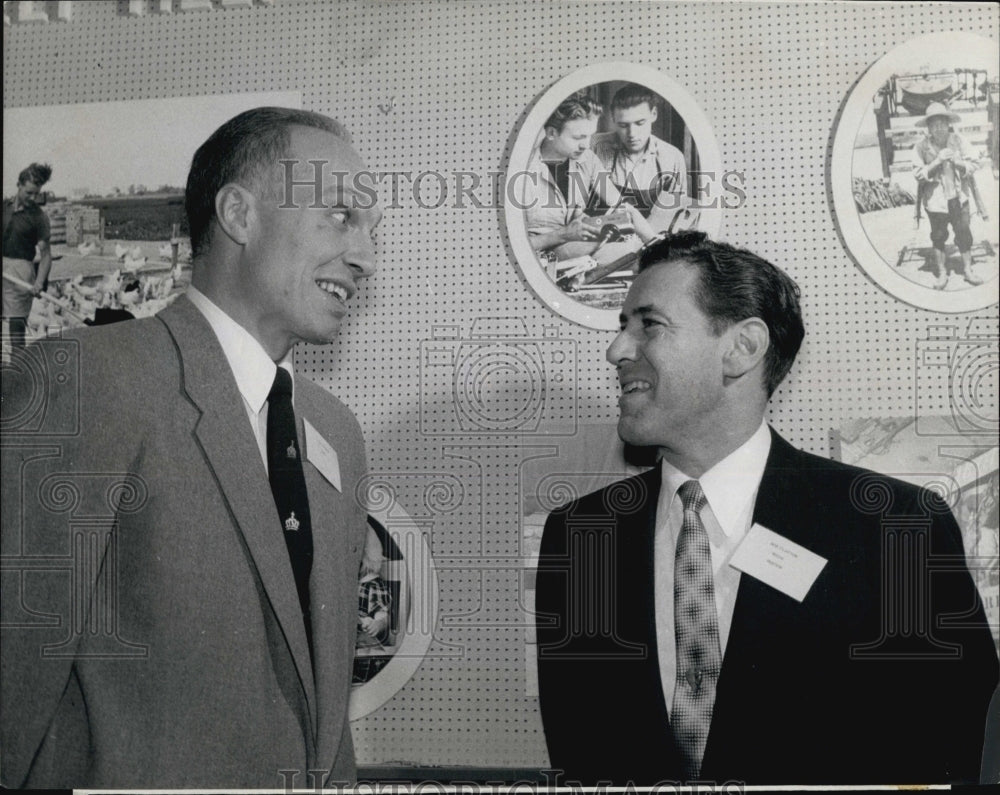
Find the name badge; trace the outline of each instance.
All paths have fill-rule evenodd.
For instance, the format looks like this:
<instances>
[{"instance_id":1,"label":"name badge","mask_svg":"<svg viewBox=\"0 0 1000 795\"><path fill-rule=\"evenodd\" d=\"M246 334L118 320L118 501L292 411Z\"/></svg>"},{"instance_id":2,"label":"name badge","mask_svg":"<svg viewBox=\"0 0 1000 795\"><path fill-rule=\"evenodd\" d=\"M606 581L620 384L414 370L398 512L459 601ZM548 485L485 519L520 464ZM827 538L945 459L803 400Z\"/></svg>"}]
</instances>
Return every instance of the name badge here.
<instances>
[{"instance_id":1,"label":"name badge","mask_svg":"<svg viewBox=\"0 0 1000 795\"><path fill-rule=\"evenodd\" d=\"M324 437L312 426L308 420L303 420L305 433L306 451L307 460L312 463L328 482L336 488L338 492L342 491L338 456L336 451Z\"/></svg>"},{"instance_id":2,"label":"name badge","mask_svg":"<svg viewBox=\"0 0 1000 795\"><path fill-rule=\"evenodd\" d=\"M804 599L815 580L826 564L826 559L755 522L729 561L731 566L761 581L800 602Z\"/></svg>"}]
</instances>

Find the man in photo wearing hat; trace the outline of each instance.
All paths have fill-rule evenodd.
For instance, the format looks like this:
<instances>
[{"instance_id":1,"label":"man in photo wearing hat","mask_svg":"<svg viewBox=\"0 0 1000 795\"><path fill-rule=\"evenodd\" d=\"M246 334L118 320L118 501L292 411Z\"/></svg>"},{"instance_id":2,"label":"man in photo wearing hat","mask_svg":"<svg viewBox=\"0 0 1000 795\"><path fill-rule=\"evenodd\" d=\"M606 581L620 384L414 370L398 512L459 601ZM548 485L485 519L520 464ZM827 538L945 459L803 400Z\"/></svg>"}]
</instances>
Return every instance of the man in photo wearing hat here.
<instances>
[{"instance_id":1,"label":"man in photo wearing hat","mask_svg":"<svg viewBox=\"0 0 1000 795\"><path fill-rule=\"evenodd\" d=\"M935 274L935 289L944 289L948 280L945 245L951 225L962 262L961 272L966 282L972 285L982 284L984 279L973 271L971 252L973 241L970 225L970 184L972 173L978 165L963 138L951 130L950 125L961 121L961 117L941 103L930 103L924 118L916 122L917 127L927 127L927 134L916 145L914 150L921 164L914 173L918 183L918 201L923 201L930 222Z\"/></svg>"}]
</instances>

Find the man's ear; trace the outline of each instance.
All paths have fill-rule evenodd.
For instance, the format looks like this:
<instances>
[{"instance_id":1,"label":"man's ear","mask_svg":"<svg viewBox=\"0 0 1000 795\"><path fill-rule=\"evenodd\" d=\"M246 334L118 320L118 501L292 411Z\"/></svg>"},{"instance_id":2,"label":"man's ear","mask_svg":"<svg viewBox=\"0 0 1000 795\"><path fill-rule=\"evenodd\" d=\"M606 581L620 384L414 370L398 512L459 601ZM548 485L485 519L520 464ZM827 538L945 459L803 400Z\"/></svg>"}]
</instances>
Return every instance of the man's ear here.
<instances>
[{"instance_id":1,"label":"man's ear","mask_svg":"<svg viewBox=\"0 0 1000 795\"><path fill-rule=\"evenodd\" d=\"M736 322L726 331L730 344L724 354L723 367L724 376L730 378L738 378L757 367L763 360L769 348L769 332L767 326L760 318L752 317Z\"/></svg>"},{"instance_id":2,"label":"man's ear","mask_svg":"<svg viewBox=\"0 0 1000 795\"><path fill-rule=\"evenodd\" d=\"M215 199L216 220L222 231L234 242L240 245L245 245L248 241L250 225L255 217L254 198L250 191L240 185L233 183L227 183L217 193Z\"/></svg>"}]
</instances>

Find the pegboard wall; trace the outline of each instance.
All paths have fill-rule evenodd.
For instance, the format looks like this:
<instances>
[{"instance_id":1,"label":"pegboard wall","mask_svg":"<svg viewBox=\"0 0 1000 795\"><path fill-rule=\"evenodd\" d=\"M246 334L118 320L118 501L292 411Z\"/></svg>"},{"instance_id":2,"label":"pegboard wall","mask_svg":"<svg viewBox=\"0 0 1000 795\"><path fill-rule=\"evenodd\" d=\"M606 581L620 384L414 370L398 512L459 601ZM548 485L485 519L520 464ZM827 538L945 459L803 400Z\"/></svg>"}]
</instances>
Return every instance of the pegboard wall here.
<instances>
[{"instance_id":1,"label":"pegboard wall","mask_svg":"<svg viewBox=\"0 0 1000 795\"><path fill-rule=\"evenodd\" d=\"M724 215L721 236L760 253L789 272L802 288L807 337L792 374L775 394L767 418L790 442L828 456L830 431L857 417L912 416L916 405L915 344L934 325L966 326L973 315L997 333L997 306L966 315L943 315L905 305L876 286L853 262L837 235L825 183L833 124L846 93L873 61L916 35L949 29L1000 38L1000 12L994 3L539 2L531 0L498 2L273 0L188 12L147 0L136 17L134 2L72 2L68 21L15 23L4 28L4 108L236 93L300 91L303 107L338 117L349 129L370 168L380 171L491 173L506 168L515 127L529 105L555 81L588 64L625 60L655 68L685 87L714 125L726 168L743 171L746 201ZM361 287L337 346L297 350L297 367L352 406L364 430L371 471L391 485L395 499L424 529L439 572L440 608L430 653L400 692L352 726L359 763L411 763L436 766L537 767L548 762L536 703L525 675L522 519L534 488L533 461L554 458L581 472L599 472L603 454L583 430L615 424L618 385L603 355L614 334L578 326L546 309L519 275L506 241L502 213L486 190L484 207L420 206L403 190L397 203L383 193L379 272ZM422 350L434 340L446 346L472 340L473 321L484 318L521 319L530 337L568 353L572 384L561 409L531 436L464 431L455 418L450 376L422 369ZM502 402L506 385L494 379L485 386Z\"/></svg>"}]
</instances>

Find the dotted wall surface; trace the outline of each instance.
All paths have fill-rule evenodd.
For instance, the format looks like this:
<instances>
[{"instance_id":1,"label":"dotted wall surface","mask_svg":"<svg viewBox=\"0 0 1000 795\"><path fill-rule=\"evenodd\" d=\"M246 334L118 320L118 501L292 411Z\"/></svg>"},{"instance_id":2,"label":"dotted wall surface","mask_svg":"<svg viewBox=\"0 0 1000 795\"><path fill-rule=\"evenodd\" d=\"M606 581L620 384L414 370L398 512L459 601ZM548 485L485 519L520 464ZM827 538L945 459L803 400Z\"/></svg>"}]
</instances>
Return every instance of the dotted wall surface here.
<instances>
[{"instance_id":1,"label":"dotted wall surface","mask_svg":"<svg viewBox=\"0 0 1000 795\"><path fill-rule=\"evenodd\" d=\"M791 443L829 456L831 430L859 417L913 416L916 404L915 344L935 325L966 326L974 315L997 334L996 307L965 315L943 315L905 305L879 288L855 265L838 236L828 198L826 174L835 120L846 93L874 60L917 35L950 29L1000 39L999 7L993 3L501 2L274 0L273 4L159 14L149 1L142 16L130 16L128 2L74 2L69 22L15 23L4 29L4 108L269 91L300 91L303 107L336 116L349 128L364 159L374 171L473 173L483 177L506 168L518 121L547 87L578 68L605 61L630 61L657 69L686 88L712 122L727 167L744 173L746 201L724 215L721 237L751 249L787 270L801 287L807 336L795 368L773 398L767 418ZM548 762L536 701L526 677L522 518L530 509L542 460L570 461L573 472L601 473L603 451L587 441L590 429L611 427L617 418L617 382L603 355L614 334L582 327L551 312L535 296L515 267L500 210L483 187L484 207L414 200L405 183L395 203L383 184L379 271L361 288L336 346L298 349L296 366L350 405L362 425L372 471L391 484L396 502L424 528L439 573L440 612L429 654L402 691L352 726L359 763L538 767ZM467 431L456 414L454 372L427 367L426 349L474 343L472 322L486 318L520 319L543 353L555 348L569 356L560 407L531 435Z\"/></svg>"}]
</instances>

